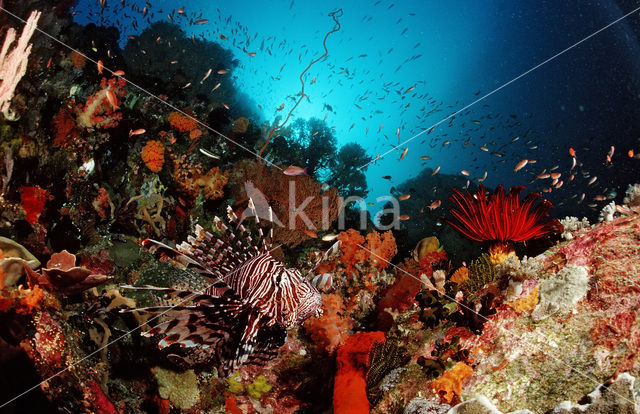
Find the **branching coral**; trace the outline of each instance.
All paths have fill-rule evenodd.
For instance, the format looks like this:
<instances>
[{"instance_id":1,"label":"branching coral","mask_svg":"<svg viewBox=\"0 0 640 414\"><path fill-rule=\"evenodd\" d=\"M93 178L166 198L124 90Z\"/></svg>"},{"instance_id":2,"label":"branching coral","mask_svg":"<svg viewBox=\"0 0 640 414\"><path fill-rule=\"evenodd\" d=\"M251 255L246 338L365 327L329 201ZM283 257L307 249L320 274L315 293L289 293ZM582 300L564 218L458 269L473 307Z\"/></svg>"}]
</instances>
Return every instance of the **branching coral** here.
<instances>
[{"instance_id":1,"label":"branching coral","mask_svg":"<svg viewBox=\"0 0 640 414\"><path fill-rule=\"evenodd\" d=\"M106 129L116 127L122 118L122 113L117 111L121 102L120 100L126 96L127 92L124 88L127 81L123 78L114 78L110 79L102 78L99 91L90 96L87 100L85 105L80 105L76 106L77 124L85 128L91 128Z\"/></svg>"},{"instance_id":2,"label":"branching coral","mask_svg":"<svg viewBox=\"0 0 640 414\"><path fill-rule=\"evenodd\" d=\"M378 271L385 269L390 265L390 261L397 253L397 249L395 239L391 231L389 230L381 235L379 232L373 231L367 234L365 247L367 252L369 255L369 261L373 266L377 267Z\"/></svg>"},{"instance_id":3,"label":"branching coral","mask_svg":"<svg viewBox=\"0 0 640 414\"><path fill-rule=\"evenodd\" d=\"M611 201L611 202L604 206L601 211L599 216L599 220L600 222L604 222L613 221L615 212L616 212L616 205L614 201Z\"/></svg>"},{"instance_id":4,"label":"branching coral","mask_svg":"<svg viewBox=\"0 0 640 414\"><path fill-rule=\"evenodd\" d=\"M323 298L322 308L324 313L321 317L307 319L304 326L306 330L319 348L331 354L335 351L336 348L344 343L349 336L349 331L352 329L354 321L349 317L344 315L345 311L343 300L339 295L333 294L322 294Z\"/></svg>"},{"instance_id":5,"label":"branching coral","mask_svg":"<svg viewBox=\"0 0 640 414\"><path fill-rule=\"evenodd\" d=\"M356 229L349 229L340 233L338 237L342 254L339 259L348 272L353 272L356 265L363 265L368 259L369 265L376 267L379 272L390 265L390 261L397 253L397 247L392 232L388 231L382 234L375 231L368 233L365 239Z\"/></svg>"},{"instance_id":6,"label":"branching coral","mask_svg":"<svg viewBox=\"0 0 640 414\"><path fill-rule=\"evenodd\" d=\"M524 280L536 278L543 268L543 261L541 257L532 257L530 258L526 256L519 260L516 256L511 256L502 263L495 266L495 271L496 279L500 279L504 280L506 279L518 282L523 282Z\"/></svg>"},{"instance_id":7,"label":"branching coral","mask_svg":"<svg viewBox=\"0 0 640 414\"><path fill-rule=\"evenodd\" d=\"M520 242L543 237L550 233L561 232L561 224L556 220L546 220L549 211L553 206L549 201L545 200L535 206L536 201L542 196L538 193L530 193L521 201L520 194L524 188L520 186L512 187L507 195L502 186L498 186L493 194L488 195L484 186L480 185L475 194L469 192L463 193L455 188L450 198L455 206L451 211L455 220L446 220L452 227L470 239L478 241L490 241L495 255L504 259L513 249L511 243ZM497 258L496 262L501 260Z\"/></svg>"},{"instance_id":8,"label":"branching coral","mask_svg":"<svg viewBox=\"0 0 640 414\"><path fill-rule=\"evenodd\" d=\"M560 220L561 225L563 226L563 231L561 235L565 240L572 240L574 236L572 232L578 231L584 228L588 228L590 225L586 217L583 217L581 220L576 217L568 216Z\"/></svg>"}]
</instances>

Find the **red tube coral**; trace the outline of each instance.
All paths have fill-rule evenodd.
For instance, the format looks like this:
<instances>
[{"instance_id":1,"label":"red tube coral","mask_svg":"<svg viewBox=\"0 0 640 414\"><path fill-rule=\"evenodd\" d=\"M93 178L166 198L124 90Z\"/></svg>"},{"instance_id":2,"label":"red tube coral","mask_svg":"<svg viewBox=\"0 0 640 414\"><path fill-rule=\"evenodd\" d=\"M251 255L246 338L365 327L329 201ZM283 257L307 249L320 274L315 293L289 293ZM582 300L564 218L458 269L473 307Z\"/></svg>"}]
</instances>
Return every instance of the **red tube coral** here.
<instances>
[{"instance_id":1,"label":"red tube coral","mask_svg":"<svg viewBox=\"0 0 640 414\"><path fill-rule=\"evenodd\" d=\"M543 220L548 216L548 212L553 206L549 201L545 200L533 207L536 201L542 196L538 193L530 193L521 201L520 194L524 187L520 186L512 187L509 193L505 194L504 188L500 184L493 194L487 195L484 186L480 185L475 194L467 192L463 193L455 188L450 198L456 206L450 211L456 220L446 220L450 225L465 236L475 241L493 241L502 243L511 242L520 242L542 237L550 233L557 232L561 225L557 220Z\"/></svg>"}]
</instances>

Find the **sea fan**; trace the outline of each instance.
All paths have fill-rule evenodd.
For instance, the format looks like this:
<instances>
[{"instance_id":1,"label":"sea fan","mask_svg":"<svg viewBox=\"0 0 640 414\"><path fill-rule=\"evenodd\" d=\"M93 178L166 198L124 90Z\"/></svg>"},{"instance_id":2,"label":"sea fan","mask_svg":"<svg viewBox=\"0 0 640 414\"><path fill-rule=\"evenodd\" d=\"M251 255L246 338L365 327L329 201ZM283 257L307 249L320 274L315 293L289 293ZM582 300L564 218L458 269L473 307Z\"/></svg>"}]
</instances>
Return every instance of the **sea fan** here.
<instances>
[{"instance_id":1,"label":"sea fan","mask_svg":"<svg viewBox=\"0 0 640 414\"><path fill-rule=\"evenodd\" d=\"M507 195L504 190L502 184L498 186L493 194L488 195L484 186L480 185L475 194L469 192L463 193L455 188L450 198L456 206L450 211L455 220L446 220L452 227L468 238L478 241L491 241L495 245L509 245L513 242L520 242L543 237L548 234L561 231L562 226L558 220L546 220L549 211L553 206L549 201L545 200L534 206L537 200L542 196L538 193L530 193L521 201L520 195L524 187L520 186L512 187Z\"/></svg>"},{"instance_id":2,"label":"sea fan","mask_svg":"<svg viewBox=\"0 0 640 414\"><path fill-rule=\"evenodd\" d=\"M162 322L145 333L145 336L162 335L158 345L160 349L177 344L182 348L173 347L182 355L170 354L173 359L189 366L216 364L221 376L227 376L242 364L260 363L271 358L286 341L286 330L302 323L309 317L319 313L322 298L318 291L295 269L287 268L271 256L272 235L266 239L258 225L259 239L254 240L233 211L228 207L229 227L216 217L214 223L220 236L215 236L201 227L196 225L195 234L174 249L161 243L149 240L145 241L145 245L151 245L181 264L203 276L212 285L200 292L148 286L140 287L124 286L128 288L151 290L177 299L181 302L176 306L169 305L144 308L134 310L158 315L163 318ZM255 208L250 200L249 208Z\"/></svg>"}]
</instances>

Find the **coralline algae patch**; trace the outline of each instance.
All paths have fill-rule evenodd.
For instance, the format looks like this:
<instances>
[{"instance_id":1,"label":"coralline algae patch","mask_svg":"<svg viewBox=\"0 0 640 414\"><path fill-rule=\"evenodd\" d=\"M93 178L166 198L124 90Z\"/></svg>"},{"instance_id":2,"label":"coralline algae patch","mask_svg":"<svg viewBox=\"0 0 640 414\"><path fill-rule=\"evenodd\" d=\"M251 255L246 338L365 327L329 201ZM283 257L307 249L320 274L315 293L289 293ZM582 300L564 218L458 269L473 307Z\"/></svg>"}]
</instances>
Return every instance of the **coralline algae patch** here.
<instances>
[{"instance_id":1,"label":"coralline algae patch","mask_svg":"<svg viewBox=\"0 0 640 414\"><path fill-rule=\"evenodd\" d=\"M597 236L590 249L584 249L580 238L549 250L548 262L552 261L558 251L572 251L571 243L578 243L583 256L580 260L587 265L590 274L589 291L573 310L566 312L560 311L538 322L527 312L520 315L503 310L491 317L482 335L463 344L466 348L480 350L472 355L475 361L474 374L462 393L463 400L482 395L488 397L503 413L522 408L542 413L552 409L561 401L578 401L598 385L620 372L626 371L637 377L639 366L635 355L640 343L637 311L640 307L640 267L637 260L640 240L639 217L620 219L593 229ZM558 275L546 275L550 280ZM593 236L588 233L583 237Z\"/></svg>"}]
</instances>

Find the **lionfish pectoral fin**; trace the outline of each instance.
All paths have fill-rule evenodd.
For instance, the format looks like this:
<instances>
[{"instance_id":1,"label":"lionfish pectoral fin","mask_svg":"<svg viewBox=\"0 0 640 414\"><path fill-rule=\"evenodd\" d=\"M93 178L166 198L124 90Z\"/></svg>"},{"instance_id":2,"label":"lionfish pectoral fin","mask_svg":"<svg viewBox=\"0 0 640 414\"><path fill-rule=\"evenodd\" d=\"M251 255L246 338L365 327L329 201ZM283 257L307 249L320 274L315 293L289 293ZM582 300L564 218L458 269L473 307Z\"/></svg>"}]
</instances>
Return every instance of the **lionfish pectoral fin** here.
<instances>
[{"instance_id":1,"label":"lionfish pectoral fin","mask_svg":"<svg viewBox=\"0 0 640 414\"><path fill-rule=\"evenodd\" d=\"M199 263L193 259L174 248L168 245L158 241L151 239L146 239L142 242L142 246L150 250L155 247L155 251L157 251L187 267L192 266L199 268L203 268L203 266Z\"/></svg>"},{"instance_id":2,"label":"lionfish pectoral fin","mask_svg":"<svg viewBox=\"0 0 640 414\"><path fill-rule=\"evenodd\" d=\"M245 325L243 333L240 339L234 360L234 368L246 362L253 351L257 342L257 338L260 327L264 322L261 314L257 312L250 312L248 317L247 324Z\"/></svg>"}]
</instances>

